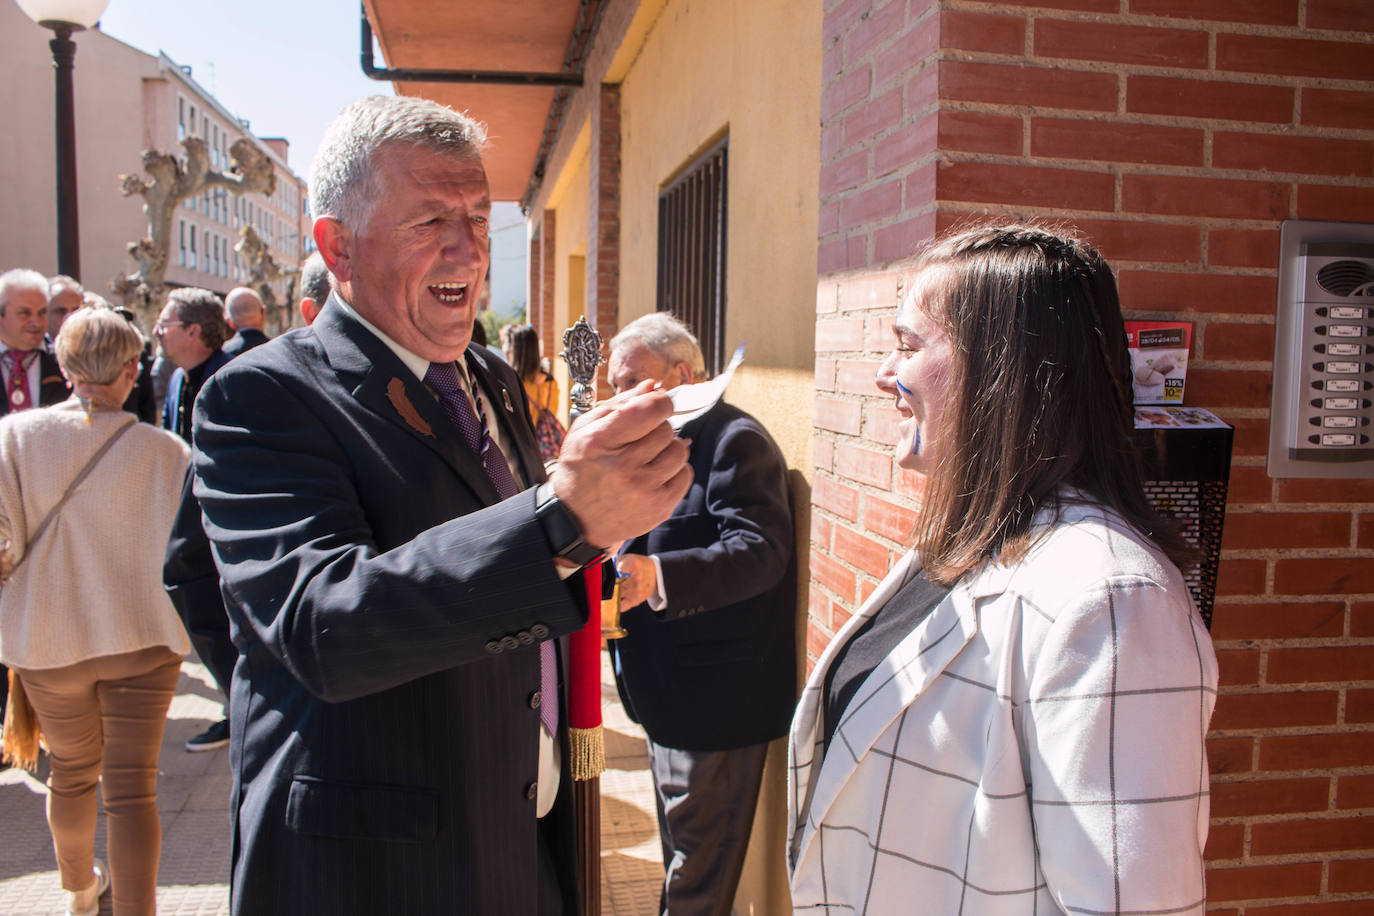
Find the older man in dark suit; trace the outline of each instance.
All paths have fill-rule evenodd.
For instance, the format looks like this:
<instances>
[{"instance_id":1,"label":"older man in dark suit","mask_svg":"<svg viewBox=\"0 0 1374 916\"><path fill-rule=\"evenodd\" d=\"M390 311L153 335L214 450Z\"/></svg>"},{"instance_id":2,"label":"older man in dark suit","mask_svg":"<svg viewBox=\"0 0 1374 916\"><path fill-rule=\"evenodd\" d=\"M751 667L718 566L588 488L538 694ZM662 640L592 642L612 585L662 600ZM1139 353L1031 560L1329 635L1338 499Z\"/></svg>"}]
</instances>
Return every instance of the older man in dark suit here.
<instances>
[{"instance_id":1,"label":"older man in dark suit","mask_svg":"<svg viewBox=\"0 0 1374 916\"><path fill-rule=\"evenodd\" d=\"M579 568L598 561L604 548L650 529L668 515L689 484L685 445L668 428L669 397L646 386L595 408L570 431L561 461L545 479L519 378L468 342L488 262L489 197L479 124L434 103L408 97L374 97L348 107L329 129L315 160L310 187L315 239L336 284L317 321L233 360L207 383L196 404L196 486L239 652L231 699L233 792L232 910L237 914L561 914L577 912L573 822L562 679L563 636L582 626L589 614Z\"/></svg>"},{"instance_id":2,"label":"older man in dark suit","mask_svg":"<svg viewBox=\"0 0 1374 916\"><path fill-rule=\"evenodd\" d=\"M223 352L232 358L267 342L269 338L264 331L266 310L258 293L247 287L236 287L229 292L225 299L226 320L235 333L222 347Z\"/></svg>"},{"instance_id":3,"label":"older man in dark suit","mask_svg":"<svg viewBox=\"0 0 1374 916\"><path fill-rule=\"evenodd\" d=\"M618 561L623 575L620 597L627 637L611 643L618 687L626 709L647 732L666 875L660 898L662 916L729 916L745 858L769 742L786 734L795 702L795 564L787 466L778 446L756 418L723 401L682 427L681 435L691 442L692 487L668 520L629 545ZM680 321L663 312L633 320L611 341L608 380L620 392L650 380L667 390L704 379L704 360L696 339Z\"/></svg>"}]
</instances>

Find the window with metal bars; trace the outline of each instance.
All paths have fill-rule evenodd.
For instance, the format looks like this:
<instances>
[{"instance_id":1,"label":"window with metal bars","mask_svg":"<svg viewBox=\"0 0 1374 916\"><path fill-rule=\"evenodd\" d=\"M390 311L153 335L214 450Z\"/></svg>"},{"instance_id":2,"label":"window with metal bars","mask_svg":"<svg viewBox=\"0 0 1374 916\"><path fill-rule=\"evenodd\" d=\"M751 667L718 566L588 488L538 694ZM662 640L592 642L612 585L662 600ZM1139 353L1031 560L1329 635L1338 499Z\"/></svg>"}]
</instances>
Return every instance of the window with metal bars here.
<instances>
[{"instance_id":1,"label":"window with metal bars","mask_svg":"<svg viewBox=\"0 0 1374 916\"><path fill-rule=\"evenodd\" d=\"M715 375L725 366L727 217L728 209L728 137L708 151L660 192L658 211L658 256L657 311L667 311L684 322L699 339L708 374Z\"/></svg>"}]
</instances>

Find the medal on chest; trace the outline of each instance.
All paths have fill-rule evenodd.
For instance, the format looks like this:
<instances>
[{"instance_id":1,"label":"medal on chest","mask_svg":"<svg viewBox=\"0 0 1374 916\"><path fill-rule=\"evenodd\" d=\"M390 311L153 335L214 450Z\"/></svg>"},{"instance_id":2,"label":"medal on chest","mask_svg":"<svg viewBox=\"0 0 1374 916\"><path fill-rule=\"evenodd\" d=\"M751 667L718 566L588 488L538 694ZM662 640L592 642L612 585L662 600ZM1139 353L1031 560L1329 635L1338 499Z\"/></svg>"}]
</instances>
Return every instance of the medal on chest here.
<instances>
[{"instance_id":1,"label":"medal on chest","mask_svg":"<svg viewBox=\"0 0 1374 916\"><path fill-rule=\"evenodd\" d=\"M13 407L18 408L22 408L25 404L27 399L24 390L16 389L10 393L10 402Z\"/></svg>"}]
</instances>

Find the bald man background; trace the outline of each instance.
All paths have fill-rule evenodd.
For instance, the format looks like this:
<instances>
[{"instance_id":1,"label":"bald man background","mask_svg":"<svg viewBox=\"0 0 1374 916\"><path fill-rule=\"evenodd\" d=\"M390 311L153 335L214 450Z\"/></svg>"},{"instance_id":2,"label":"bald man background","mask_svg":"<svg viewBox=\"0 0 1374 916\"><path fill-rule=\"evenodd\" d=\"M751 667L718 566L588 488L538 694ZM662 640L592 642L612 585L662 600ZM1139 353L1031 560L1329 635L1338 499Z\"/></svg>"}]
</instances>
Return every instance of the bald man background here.
<instances>
[{"instance_id":1,"label":"bald man background","mask_svg":"<svg viewBox=\"0 0 1374 916\"><path fill-rule=\"evenodd\" d=\"M267 342L269 338L262 329L265 323L265 308L261 299L255 291L246 287L237 287L229 292L225 301L226 317L230 325L237 333L222 346L222 351L231 358Z\"/></svg>"}]
</instances>

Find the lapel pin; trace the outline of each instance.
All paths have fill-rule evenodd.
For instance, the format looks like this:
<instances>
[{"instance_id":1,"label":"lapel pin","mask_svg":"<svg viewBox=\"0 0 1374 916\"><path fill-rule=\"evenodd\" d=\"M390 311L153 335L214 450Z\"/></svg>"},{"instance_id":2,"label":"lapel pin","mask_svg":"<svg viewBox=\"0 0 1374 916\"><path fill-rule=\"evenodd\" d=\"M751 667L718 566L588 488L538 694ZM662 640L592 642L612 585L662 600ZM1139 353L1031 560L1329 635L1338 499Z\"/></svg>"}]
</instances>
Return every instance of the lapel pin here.
<instances>
[{"instance_id":1,"label":"lapel pin","mask_svg":"<svg viewBox=\"0 0 1374 916\"><path fill-rule=\"evenodd\" d=\"M406 395L405 386L400 378L393 377L388 384L387 389L388 400L407 424L422 435L430 438L434 437L432 429L419 413Z\"/></svg>"},{"instance_id":2,"label":"lapel pin","mask_svg":"<svg viewBox=\"0 0 1374 916\"><path fill-rule=\"evenodd\" d=\"M502 388L502 396L504 405L507 412L513 412L514 408L513 408L508 389Z\"/></svg>"}]
</instances>

